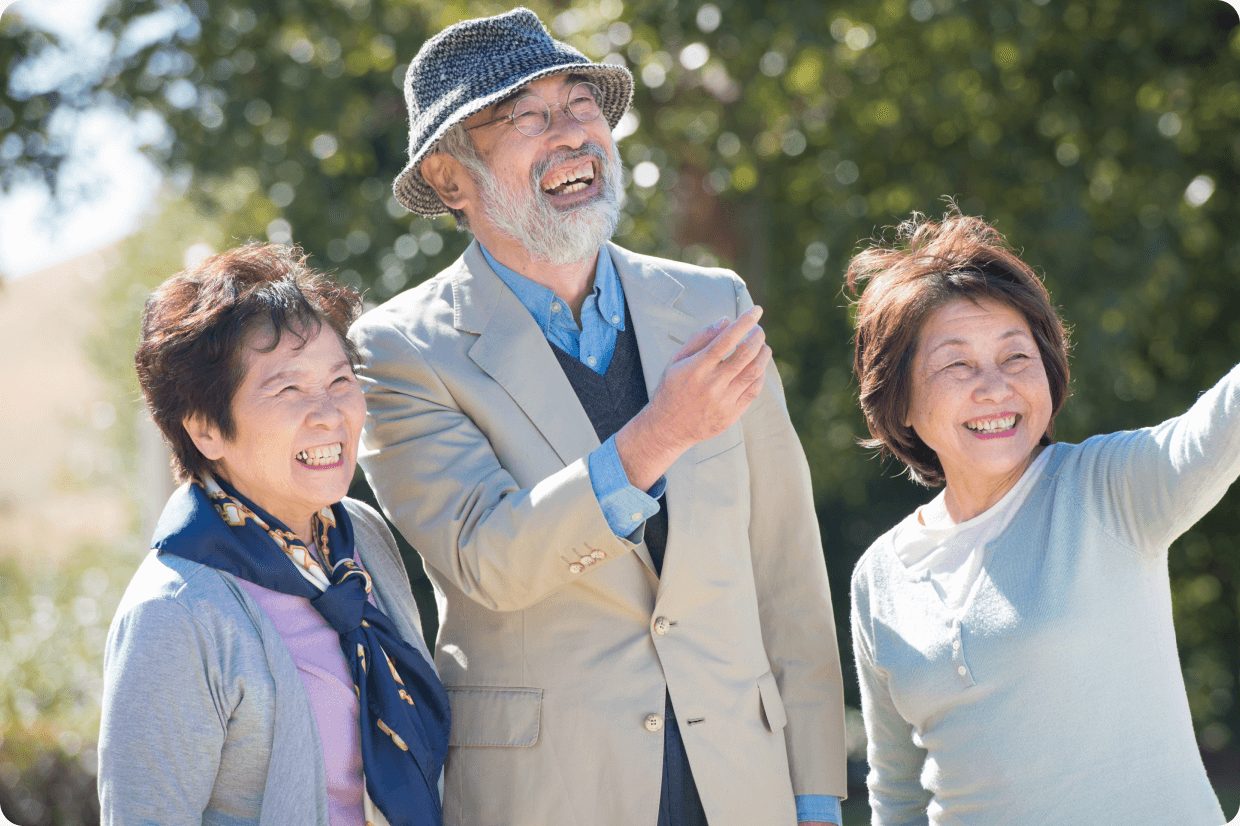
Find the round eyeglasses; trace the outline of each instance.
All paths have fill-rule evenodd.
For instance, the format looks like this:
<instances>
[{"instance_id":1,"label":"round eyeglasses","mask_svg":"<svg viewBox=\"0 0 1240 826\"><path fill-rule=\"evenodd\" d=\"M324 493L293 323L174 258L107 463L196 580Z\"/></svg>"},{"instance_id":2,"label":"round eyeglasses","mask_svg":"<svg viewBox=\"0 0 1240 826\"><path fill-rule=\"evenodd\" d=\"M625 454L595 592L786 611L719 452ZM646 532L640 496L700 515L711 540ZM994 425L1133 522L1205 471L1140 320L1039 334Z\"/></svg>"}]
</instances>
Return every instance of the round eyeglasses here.
<instances>
[{"instance_id":1,"label":"round eyeglasses","mask_svg":"<svg viewBox=\"0 0 1240 826\"><path fill-rule=\"evenodd\" d=\"M541 136L549 127L552 117L551 106L541 97L534 94L527 94L516 100L510 113L466 128L468 131L501 122L510 122L522 134L529 137ZM579 123L587 123L596 120L601 113L602 91L595 84L583 81L571 86L566 102L559 106Z\"/></svg>"}]
</instances>

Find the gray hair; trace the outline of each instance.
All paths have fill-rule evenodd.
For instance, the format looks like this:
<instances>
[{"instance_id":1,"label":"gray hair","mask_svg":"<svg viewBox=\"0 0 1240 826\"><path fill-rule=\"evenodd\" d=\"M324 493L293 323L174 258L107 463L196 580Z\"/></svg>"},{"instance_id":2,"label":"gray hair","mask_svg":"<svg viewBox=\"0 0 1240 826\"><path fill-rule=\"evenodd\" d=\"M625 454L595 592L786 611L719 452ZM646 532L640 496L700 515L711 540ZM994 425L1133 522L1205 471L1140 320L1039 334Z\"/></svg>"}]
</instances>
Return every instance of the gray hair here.
<instances>
[{"instance_id":1,"label":"gray hair","mask_svg":"<svg viewBox=\"0 0 1240 826\"><path fill-rule=\"evenodd\" d=\"M461 162L468 170L481 163L481 159L469 133L463 123L457 123L448 129L435 145L432 151L441 152ZM460 231L469 229L468 219L463 211L446 205L443 205L455 220Z\"/></svg>"}]
</instances>

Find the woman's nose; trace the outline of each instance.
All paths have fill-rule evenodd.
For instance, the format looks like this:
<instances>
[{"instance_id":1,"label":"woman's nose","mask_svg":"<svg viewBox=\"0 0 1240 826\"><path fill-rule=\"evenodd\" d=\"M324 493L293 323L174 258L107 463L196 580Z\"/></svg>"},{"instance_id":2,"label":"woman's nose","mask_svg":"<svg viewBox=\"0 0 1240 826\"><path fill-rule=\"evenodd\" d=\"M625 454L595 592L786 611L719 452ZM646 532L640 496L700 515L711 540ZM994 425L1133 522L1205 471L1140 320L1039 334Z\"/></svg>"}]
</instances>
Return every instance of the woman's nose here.
<instances>
[{"instance_id":1,"label":"woman's nose","mask_svg":"<svg viewBox=\"0 0 1240 826\"><path fill-rule=\"evenodd\" d=\"M978 381L974 389L974 396L979 401L1000 401L1010 397L1012 390L1007 376L997 367L981 370L978 376Z\"/></svg>"},{"instance_id":2,"label":"woman's nose","mask_svg":"<svg viewBox=\"0 0 1240 826\"><path fill-rule=\"evenodd\" d=\"M343 417L340 400L336 398L328 391L315 396L306 415L310 423L317 426L335 426Z\"/></svg>"}]
</instances>

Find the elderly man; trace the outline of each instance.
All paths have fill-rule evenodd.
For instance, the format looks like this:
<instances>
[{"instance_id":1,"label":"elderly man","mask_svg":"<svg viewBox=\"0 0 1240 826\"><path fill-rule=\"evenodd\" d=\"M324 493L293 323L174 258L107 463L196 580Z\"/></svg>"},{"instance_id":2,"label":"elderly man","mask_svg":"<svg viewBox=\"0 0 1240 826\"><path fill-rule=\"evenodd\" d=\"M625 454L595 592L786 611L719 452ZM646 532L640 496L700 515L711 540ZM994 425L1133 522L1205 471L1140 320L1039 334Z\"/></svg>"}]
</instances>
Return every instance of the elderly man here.
<instances>
[{"instance_id":1,"label":"elderly man","mask_svg":"<svg viewBox=\"0 0 1240 826\"><path fill-rule=\"evenodd\" d=\"M805 461L748 292L736 274L637 255L608 242L618 219L621 170L611 131L632 99L632 77L624 67L596 64L550 36L532 12L521 10L453 25L426 43L409 66L405 89L410 118L409 164L394 182L397 200L419 215L452 214L476 239L452 267L365 315L351 333L361 350L368 409L361 462L385 512L422 555L441 607L436 661L451 697L453 724L444 788L445 820L463 826L698 826L838 822L845 772L841 674L827 579Z\"/></svg>"}]
</instances>

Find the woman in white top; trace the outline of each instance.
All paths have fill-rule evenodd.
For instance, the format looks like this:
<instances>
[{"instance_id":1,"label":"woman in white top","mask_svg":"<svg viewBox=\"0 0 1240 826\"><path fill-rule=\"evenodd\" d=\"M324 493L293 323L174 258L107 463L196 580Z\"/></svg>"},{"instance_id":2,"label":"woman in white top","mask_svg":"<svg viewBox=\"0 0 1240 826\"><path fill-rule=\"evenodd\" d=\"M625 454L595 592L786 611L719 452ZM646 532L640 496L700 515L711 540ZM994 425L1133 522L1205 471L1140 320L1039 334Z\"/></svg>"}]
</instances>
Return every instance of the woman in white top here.
<instances>
[{"instance_id":1,"label":"woman in white top","mask_svg":"<svg viewBox=\"0 0 1240 826\"><path fill-rule=\"evenodd\" d=\"M912 480L943 491L872 544L858 564L852 581L852 628L868 743L870 801L875 824L1169 823L1214 826L1225 821L1196 747L1175 643L1167 565L1168 545L1216 503L1240 471L1240 369L1228 374L1184 415L1148 429L1096 436L1076 445L1052 442L1052 425L1068 389L1067 335L1042 283L985 221L952 213L938 223L915 216L900 227L895 243L865 249L850 264L846 282L858 298L854 365L873 446L905 463Z\"/></svg>"}]
</instances>

